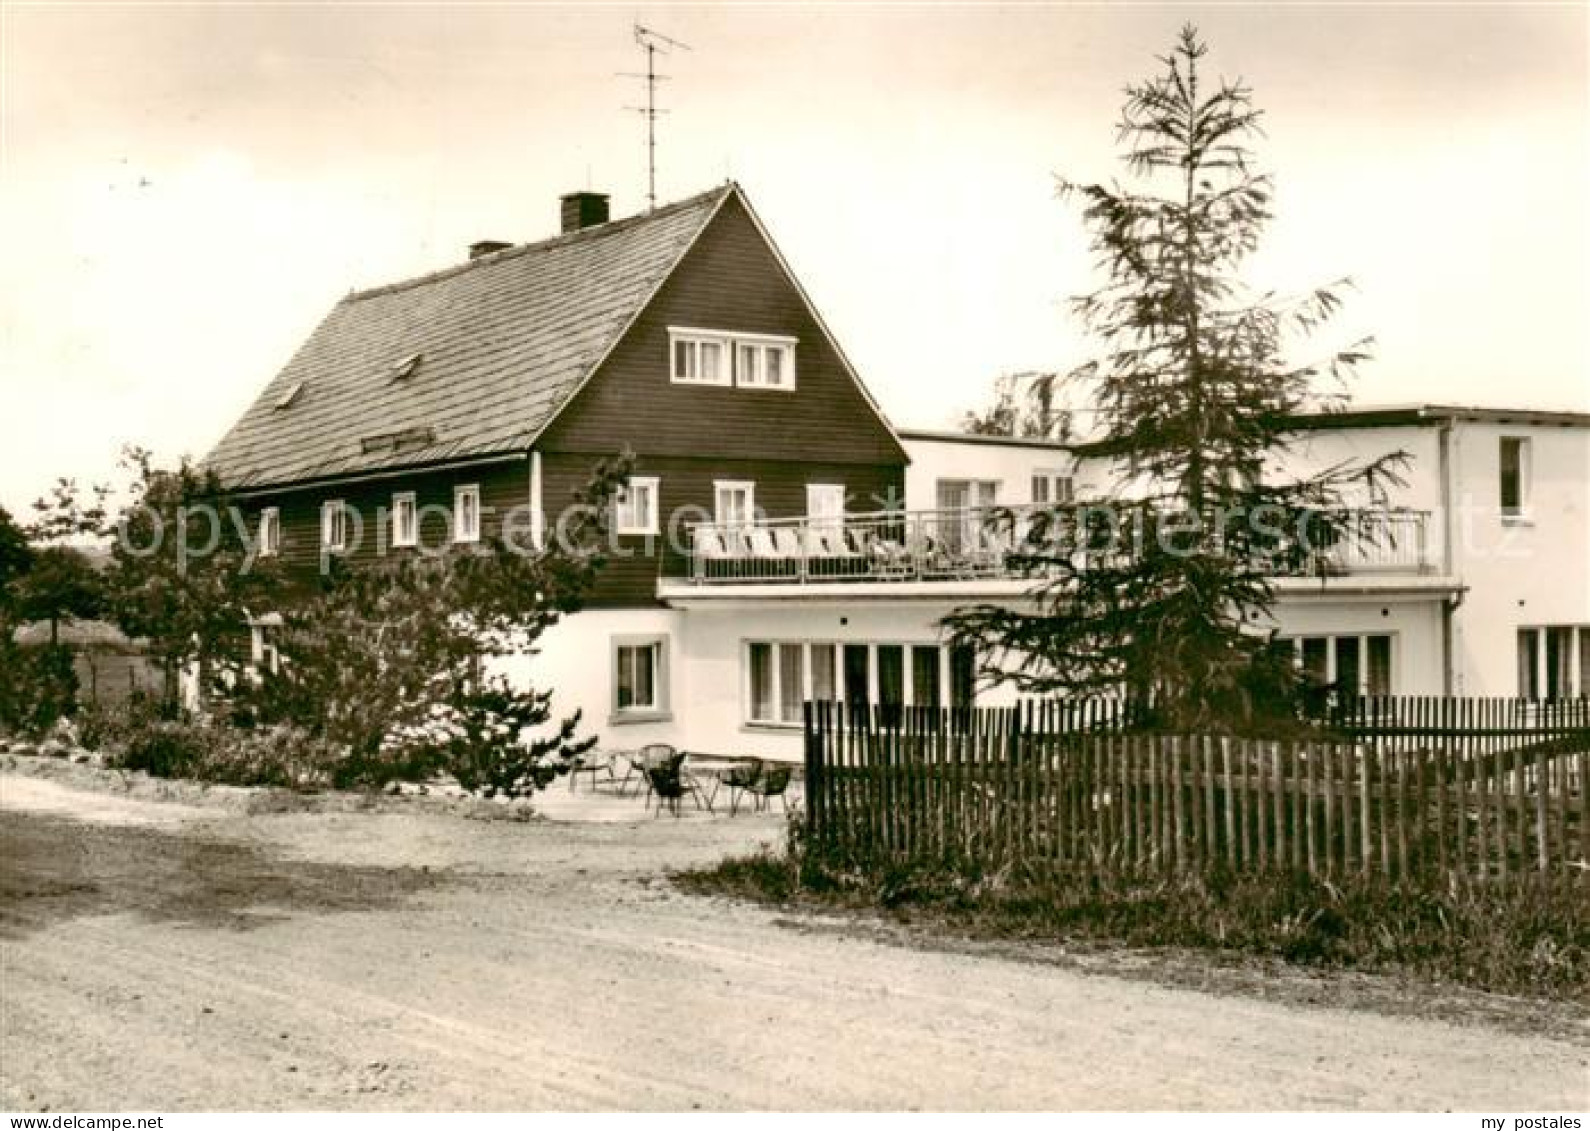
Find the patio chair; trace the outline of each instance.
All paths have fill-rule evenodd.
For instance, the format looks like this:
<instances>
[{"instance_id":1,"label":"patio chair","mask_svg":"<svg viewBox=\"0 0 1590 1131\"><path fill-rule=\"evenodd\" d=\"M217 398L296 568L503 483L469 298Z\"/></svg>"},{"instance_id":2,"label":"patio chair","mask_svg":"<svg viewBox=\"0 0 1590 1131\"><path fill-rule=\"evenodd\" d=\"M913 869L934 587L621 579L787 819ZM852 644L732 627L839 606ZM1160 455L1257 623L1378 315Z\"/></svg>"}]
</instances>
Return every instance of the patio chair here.
<instances>
[{"instance_id":1,"label":"patio chair","mask_svg":"<svg viewBox=\"0 0 1590 1131\"><path fill-rule=\"evenodd\" d=\"M625 793L632 779L647 788L649 796L650 783L647 775L649 769L677 756L682 758L670 744L655 743L644 746L638 750L625 755L628 765L625 775L619 786L620 796Z\"/></svg>"},{"instance_id":2,"label":"patio chair","mask_svg":"<svg viewBox=\"0 0 1590 1131\"><path fill-rule=\"evenodd\" d=\"M574 757L568 771L570 793L574 792L577 777L582 774L590 774L592 790L596 788L598 777L605 774L608 783L615 781L614 764L616 756L612 751L593 750Z\"/></svg>"},{"instance_id":3,"label":"patio chair","mask_svg":"<svg viewBox=\"0 0 1590 1131\"><path fill-rule=\"evenodd\" d=\"M680 815L680 802L687 796L692 797L699 810L705 806L699 786L684 770L685 753L678 753L649 766L644 770L649 788L646 801L648 809L654 796L657 800L657 816L666 805L676 818Z\"/></svg>"},{"instance_id":4,"label":"patio chair","mask_svg":"<svg viewBox=\"0 0 1590 1131\"><path fill-rule=\"evenodd\" d=\"M743 764L735 766L721 777L722 786L729 791L731 808L730 815L735 816L740 798L750 792L763 773L764 767L760 760L753 759Z\"/></svg>"},{"instance_id":5,"label":"patio chair","mask_svg":"<svg viewBox=\"0 0 1590 1131\"><path fill-rule=\"evenodd\" d=\"M762 811L769 807L771 798L776 797L781 801L784 811L788 813L787 790L792 778L792 769L788 766L771 766L763 764L762 771L745 789L752 795L756 809Z\"/></svg>"}]
</instances>

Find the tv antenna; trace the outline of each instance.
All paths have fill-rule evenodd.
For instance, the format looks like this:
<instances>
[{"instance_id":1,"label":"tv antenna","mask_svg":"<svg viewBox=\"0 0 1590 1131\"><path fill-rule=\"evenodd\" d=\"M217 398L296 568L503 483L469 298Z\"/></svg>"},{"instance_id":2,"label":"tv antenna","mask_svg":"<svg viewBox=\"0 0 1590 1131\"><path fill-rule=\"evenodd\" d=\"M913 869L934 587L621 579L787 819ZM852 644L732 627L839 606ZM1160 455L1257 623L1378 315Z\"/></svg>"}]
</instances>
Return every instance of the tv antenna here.
<instances>
[{"instance_id":1,"label":"tv antenna","mask_svg":"<svg viewBox=\"0 0 1590 1131\"><path fill-rule=\"evenodd\" d=\"M646 52L646 73L622 73L622 77L642 79L646 82L646 106L625 108L645 116L647 128L648 212L656 208L656 116L669 112L656 106L656 90L658 82L667 81L671 76L656 73L656 57L658 53L667 54L675 49L690 50L689 45L636 23L633 29L635 42Z\"/></svg>"}]
</instances>

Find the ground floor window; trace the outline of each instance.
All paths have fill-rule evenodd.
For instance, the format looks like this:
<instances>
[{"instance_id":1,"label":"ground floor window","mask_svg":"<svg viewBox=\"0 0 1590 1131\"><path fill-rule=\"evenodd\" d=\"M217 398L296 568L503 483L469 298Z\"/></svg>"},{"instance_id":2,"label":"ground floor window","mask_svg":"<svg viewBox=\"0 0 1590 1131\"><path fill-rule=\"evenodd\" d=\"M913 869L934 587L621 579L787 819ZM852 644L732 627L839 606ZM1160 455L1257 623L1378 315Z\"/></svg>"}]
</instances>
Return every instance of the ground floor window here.
<instances>
[{"instance_id":1,"label":"ground floor window","mask_svg":"<svg viewBox=\"0 0 1590 1131\"><path fill-rule=\"evenodd\" d=\"M1590 626L1560 626L1523 627L1517 631L1518 694L1525 699L1556 699L1590 695Z\"/></svg>"},{"instance_id":2,"label":"ground floor window","mask_svg":"<svg viewBox=\"0 0 1590 1131\"><path fill-rule=\"evenodd\" d=\"M802 723L804 702L841 702L852 708L923 706L972 706L975 690L975 656L969 647L948 647L935 643L792 641L751 641L745 645L746 722L758 725L797 726Z\"/></svg>"},{"instance_id":3,"label":"ground floor window","mask_svg":"<svg viewBox=\"0 0 1590 1131\"><path fill-rule=\"evenodd\" d=\"M1390 695L1394 692L1393 637L1388 634L1353 635L1305 636L1294 640L1300 667L1317 682L1347 695Z\"/></svg>"},{"instance_id":4,"label":"ground floor window","mask_svg":"<svg viewBox=\"0 0 1590 1131\"><path fill-rule=\"evenodd\" d=\"M614 641L614 714L616 719L643 717L654 717L667 711L666 637L649 637L645 638L619 638Z\"/></svg>"}]
</instances>

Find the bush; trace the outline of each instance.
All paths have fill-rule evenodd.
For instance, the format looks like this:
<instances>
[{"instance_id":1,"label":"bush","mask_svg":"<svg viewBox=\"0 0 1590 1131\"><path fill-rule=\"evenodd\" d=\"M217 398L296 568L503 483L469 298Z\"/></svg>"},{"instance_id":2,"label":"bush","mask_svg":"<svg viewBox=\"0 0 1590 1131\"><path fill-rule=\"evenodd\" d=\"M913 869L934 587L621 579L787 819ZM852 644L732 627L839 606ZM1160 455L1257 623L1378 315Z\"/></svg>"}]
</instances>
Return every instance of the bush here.
<instances>
[{"instance_id":1,"label":"bush","mask_svg":"<svg viewBox=\"0 0 1590 1131\"><path fill-rule=\"evenodd\" d=\"M175 709L142 693L136 693L117 703L89 703L80 708L75 718L81 744L88 749L113 754L121 750L132 737L146 730L159 720L176 718Z\"/></svg>"},{"instance_id":2,"label":"bush","mask_svg":"<svg viewBox=\"0 0 1590 1131\"><path fill-rule=\"evenodd\" d=\"M596 738L573 739L580 717L578 712L540 737L535 732L550 722L550 693L517 690L501 677L435 700L412 712L416 720L391 728L382 743L381 760L374 766L392 775L394 780L419 780L440 773L450 774L466 792L489 798L500 796L511 800L532 795L567 770L576 756L591 748Z\"/></svg>"},{"instance_id":3,"label":"bush","mask_svg":"<svg viewBox=\"0 0 1590 1131\"><path fill-rule=\"evenodd\" d=\"M311 790L324 788L337 780L344 757L341 751L299 728L277 727L248 730L180 718L163 718L156 713L135 717L126 717L114 723L95 720L96 736L106 741L105 750L110 765L165 778L186 778L217 784Z\"/></svg>"},{"instance_id":4,"label":"bush","mask_svg":"<svg viewBox=\"0 0 1590 1131\"><path fill-rule=\"evenodd\" d=\"M32 738L37 738L49 732L60 719L70 716L76 708L79 685L70 649L59 646L20 647L7 641L0 645L0 729L13 730Z\"/></svg>"}]
</instances>

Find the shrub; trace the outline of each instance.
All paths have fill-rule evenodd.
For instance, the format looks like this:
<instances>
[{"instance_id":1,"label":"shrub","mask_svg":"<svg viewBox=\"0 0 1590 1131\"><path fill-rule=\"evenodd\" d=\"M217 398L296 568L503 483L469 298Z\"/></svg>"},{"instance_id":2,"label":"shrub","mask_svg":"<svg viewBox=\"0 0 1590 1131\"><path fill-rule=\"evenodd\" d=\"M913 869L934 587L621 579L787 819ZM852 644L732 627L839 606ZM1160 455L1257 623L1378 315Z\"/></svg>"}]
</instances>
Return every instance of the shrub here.
<instances>
[{"instance_id":1,"label":"shrub","mask_svg":"<svg viewBox=\"0 0 1590 1131\"><path fill-rule=\"evenodd\" d=\"M510 799L528 796L545 786L571 765L574 757L594 746L595 736L577 742L574 738L580 713L562 721L552 732L537 736L536 730L551 721L550 692L518 691L500 677L412 711L417 720L392 728L382 742L383 770L426 778L439 772L452 775L466 792L490 798L501 796Z\"/></svg>"},{"instance_id":2,"label":"shrub","mask_svg":"<svg viewBox=\"0 0 1590 1131\"><path fill-rule=\"evenodd\" d=\"M241 786L264 786L302 790L319 790L335 783L345 759L341 749L297 727L277 726L253 730L214 728L220 739L209 746L200 773L205 780Z\"/></svg>"},{"instance_id":3,"label":"shrub","mask_svg":"<svg viewBox=\"0 0 1590 1131\"><path fill-rule=\"evenodd\" d=\"M173 778L201 778L200 768L206 763L209 748L218 740L218 732L210 727L183 719L154 718L139 725L130 726L121 739L118 750L110 752L109 763L123 769L144 772L156 777Z\"/></svg>"},{"instance_id":4,"label":"shrub","mask_svg":"<svg viewBox=\"0 0 1590 1131\"><path fill-rule=\"evenodd\" d=\"M162 718L157 711L143 715L125 717L114 722L96 721L94 727L112 766L166 778L186 778L217 784L315 790L335 783L345 757L341 750L298 728L284 726L247 730L183 718Z\"/></svg>"},{"instance_id":5,"label":"shrub","mask_svg":"<svg viewBox=\"0 0 1590 1131\"><path fill-rule=\"evenodd\" d=\"M159 720L176 717L174 708L140 692L132 695L117 703L89 703L80 708L75 718L81 743L87 749L113 754L122 749L131 737L146 730Z\"/></svg>"},{"instance_id":6,"label":"shrub","mask_svg":"<svg viewBox=\"0 0 1590 1131\"><path fill-rule=\"evenodd\" d=\"M60 719L70 716L75 710L79 683L73 667L72 653L68 648L57 646L20 647L7 641L0 648L0 728L17 731L30 737L39 737L50 731Z\"/></svg>"}]
</instances>

